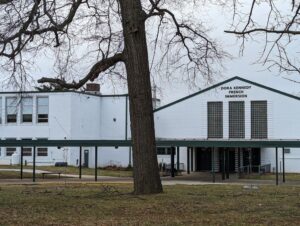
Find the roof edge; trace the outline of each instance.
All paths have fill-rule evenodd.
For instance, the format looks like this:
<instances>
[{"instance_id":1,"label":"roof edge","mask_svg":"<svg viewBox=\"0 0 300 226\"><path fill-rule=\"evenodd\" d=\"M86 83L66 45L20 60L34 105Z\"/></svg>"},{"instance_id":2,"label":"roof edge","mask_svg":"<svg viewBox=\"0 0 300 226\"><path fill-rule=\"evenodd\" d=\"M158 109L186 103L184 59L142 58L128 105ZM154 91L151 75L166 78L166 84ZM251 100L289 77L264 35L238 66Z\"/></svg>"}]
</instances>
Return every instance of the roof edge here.
<instances>
[{"instance_id":1,"label":"roof edge","mask_svg":"<svg viewBox=\"0 0 300 226\"><path fill-rule=\"evenodd\" d=\"M198 95L215 88L219 86L227 83L237 79L238 80L263 88L273 92L278 93L285 96L298 100L300 100L300 97L298 97L293 95L279 90L266 86L259 83L254 82L238 76L234 76L234 77L228 79L211 86L192 94L184 97L165 105L158 108L153 111L156 112L171 106L181 102Z\"/></svg>"},{"instance_id":2,"label":"roof edge","mask_svg":"<svg viewBox=\"0 0 300 226\"><path fill-rule=\"evenodd\" d=\"M61 91L8 91L0 92L0 96L2 94L30 94L43 93L41 94L48 93L71 93L87 95L91 96L104 97L119 97L128 96L128 94L97 94L89 93L81 91L69 90L65 90Z\"/></svg>"}]
</instances>

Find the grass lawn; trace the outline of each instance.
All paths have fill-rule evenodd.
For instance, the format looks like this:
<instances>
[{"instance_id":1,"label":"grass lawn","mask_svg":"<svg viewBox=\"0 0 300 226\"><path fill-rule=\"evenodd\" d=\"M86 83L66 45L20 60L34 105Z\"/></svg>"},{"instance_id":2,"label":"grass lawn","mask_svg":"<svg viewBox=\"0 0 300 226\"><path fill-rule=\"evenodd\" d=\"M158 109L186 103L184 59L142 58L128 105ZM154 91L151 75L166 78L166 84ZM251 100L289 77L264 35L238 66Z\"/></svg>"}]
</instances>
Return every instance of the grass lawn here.
<instances>
[{"instance_id":1,"label":"grass lawn","mask_svg":"<svg viewBox=\"0 0 300 226\"><path fill-rule=\"evenodd\" d=\"M20 172L6 171L0 171L0 179L19 179L20 177ZM32 178L32 173L23 172L23 178ZM58 178L58 175L47 175L46 178ZM38 179L43 177L42 176L41 174L36 174L36 178ZM63 178L62 176L61 178Z\"/></svg>"},{"instance_id":2,"label":"grass lawn","mask_svg":"<svg viewBox=\"0 0 300 226\"><path fill-rule=\"evenodd\" d=\"M25 186L9 185L0 185L0 225L171 225L279 225L300 225L300 187L279 186L263 186L256 190L248 190L239 185L218 185L186 186L182 185L172 186L165 186L163 194L144 196L136 196L129 194L132 189L131 185L99 184L69 184L63 185L51 184L43 185L29 185Z\"/></svg>"},{"instance_id":3,"label":"grass lawn","mask_svg":"<svg viewBox=\"0 0 300 226\"><path fill-rule=\"evenodd\" d=\"M269 174L258 175L260 174L255 174L245 175L242 177L240 178L245 179L249 179L266 180L274 180L276 179L276 175L272 173L267 173ZM300 173L286 173L286 180L289 181L300 181ZM279 178L281 181L282 177L282 174L279 174Z\"/></svg>"},{"instance_id":4,"label":"grass lawn","mask_svg":"<svg viewBox=\"0 0 300 226\"><path fill-rule=\"evenodd\" d=\"M125 177L132 177L132 172L131 170L119 169L98 169L98 175L101 176L106 176ZM79 175L79 169L78 167L70 166L65 167L45 166L37 166L36 168L37 170L54 171L59 171L64 173L65 174L72 174ZM94 169L90 168L82 168L82 175L94 175L95 171ZM20 169L20 166L0 165L0 168L4 169ZM24 169L32 169L32 166L24 166ZM1 172L0 170L0 174L1 176Z\"/></svg>"}]
</instances>

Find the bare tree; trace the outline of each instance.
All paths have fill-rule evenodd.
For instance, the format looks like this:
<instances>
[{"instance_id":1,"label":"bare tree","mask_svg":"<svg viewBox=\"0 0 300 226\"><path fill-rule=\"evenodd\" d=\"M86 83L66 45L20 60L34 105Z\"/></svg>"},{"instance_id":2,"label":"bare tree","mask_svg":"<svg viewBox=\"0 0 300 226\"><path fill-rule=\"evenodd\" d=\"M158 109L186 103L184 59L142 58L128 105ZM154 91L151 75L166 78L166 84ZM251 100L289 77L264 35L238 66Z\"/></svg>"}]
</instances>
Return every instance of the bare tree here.
<instances>
[{"instance_id":1,"label":"bare tree","mask_svg":"<svg viewBox=\"0 0 300 226\"><path fill-rule=\"evenodd\" d=\"M79 89L87 82L107 76L115 75L127 80L129 96L132 138L133 145L134 189L135 194L146 194L163 192L158 170L158 166L156 152L149 62L146 36L151 47L151 66L155 65L156 70L171 67L180 70L185 70L187 78L193 80L200 74L209 80L215 71L213 65L220 65L220 61L226 54L218 47L217 43L208 36L207 31L201 23L195 23L189 19L178 17L181 7L187 4L193 5L195 1L179 2L182 6L175 5L174 1L160 0L48 0L39 0L9 1L0 1L0 54L3 68L11 72L12 77L21 76L23 80L27 78L27 67L33 66L32 60L44 51L54 51L56 59L57 76L39 78L38 83L46 83L49 89ZM82 66L79 70L78 65Z\"/></svg>"},{"instance_id":2,"label":"bare tree","mask_svg":"<svg viewBox=\"0 0 300 226\"><path fill-rule=\"evenodd\" d=\"M300 35L300 2L296 0L283 1L267 0L253 0L250 2L245 3L245 1L233 0L233 21L231 29L224 31L235 35L242 40L240 52L243 53L245 46L245 42L249 39L264 40L264 45L257 62L265 64L269 70L273 67L278 68L280 72L295 72L300 73L300 61L298 55L299 40L297 36Z\"/></svg>"}]
</instances>

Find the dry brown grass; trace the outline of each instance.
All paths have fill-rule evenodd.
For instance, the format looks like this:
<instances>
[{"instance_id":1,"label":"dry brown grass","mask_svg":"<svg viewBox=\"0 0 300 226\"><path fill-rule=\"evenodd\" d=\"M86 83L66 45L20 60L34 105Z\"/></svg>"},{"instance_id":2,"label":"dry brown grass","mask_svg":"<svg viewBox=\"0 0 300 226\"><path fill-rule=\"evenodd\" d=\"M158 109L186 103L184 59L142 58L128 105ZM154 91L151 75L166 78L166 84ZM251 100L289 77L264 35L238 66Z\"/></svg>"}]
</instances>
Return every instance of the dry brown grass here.
<instances>
[{"instance_id":1,"label":"dry brown grass","mask_svg":"<svg viewBox=\"0 0 300 226\"><path fill-rule=\"evenodd\" d=\"M135 196L129 193L132 189L131 185L87 184L69 184L65 185L50 184L46 185L29 185L25 186L5 185L0 186L0 225L173 225L296 225L300 225L300 187L284 186L277 187L273 186L263 186L256 190L246 189L238 185L173 186L165 186L163 194L143 196Z\"/></svg>"}]
</instances>

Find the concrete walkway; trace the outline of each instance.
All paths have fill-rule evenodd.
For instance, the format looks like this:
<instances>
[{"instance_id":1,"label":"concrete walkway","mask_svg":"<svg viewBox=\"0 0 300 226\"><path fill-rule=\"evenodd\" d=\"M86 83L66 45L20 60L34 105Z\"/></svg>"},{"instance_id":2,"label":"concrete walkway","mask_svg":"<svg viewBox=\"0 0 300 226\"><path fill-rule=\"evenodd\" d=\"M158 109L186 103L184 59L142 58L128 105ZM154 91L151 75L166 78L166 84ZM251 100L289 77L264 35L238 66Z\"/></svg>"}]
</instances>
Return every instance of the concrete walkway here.
<instances>
[{"instance_id":1,"label":"concrete walkway","mask_svg":"<svg viewBox=\"0 0 300 226\"><path fill-rule=\"evenodd\" d=\"M163 185L222 185L226 184L247 185L275 185L275 180L260 180L242 179L238 179L234 174L229 178L231 179L223 180L216 175L216 181L214 184L209 174L190 173L192 174L184 174L173 178L168 176L164 177L161 177ZM28 178L24 179L0 179L0 184L33 184L56 183L133 183L133 178L129 177L123 177L101 176L97 176L97 182L94 181L95 177L94 175L82 175L82 178L80 180L78 175L72 174L61 174L62 179L54 178L46 178L44 179L36 178L36 182L32 182L32 179ZM288 181L284 184L280 182L280 185L287 185L300 186L300 181ZM0 169L0 171L7 171L20 172L20 169ZM36 174L40 174L49 172L51 171L36 170ZM23 169L23 173L24 172L32 173L32 169Z\"/></svg>"}]
</instances>

